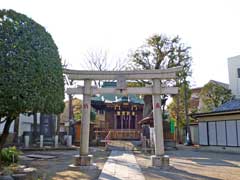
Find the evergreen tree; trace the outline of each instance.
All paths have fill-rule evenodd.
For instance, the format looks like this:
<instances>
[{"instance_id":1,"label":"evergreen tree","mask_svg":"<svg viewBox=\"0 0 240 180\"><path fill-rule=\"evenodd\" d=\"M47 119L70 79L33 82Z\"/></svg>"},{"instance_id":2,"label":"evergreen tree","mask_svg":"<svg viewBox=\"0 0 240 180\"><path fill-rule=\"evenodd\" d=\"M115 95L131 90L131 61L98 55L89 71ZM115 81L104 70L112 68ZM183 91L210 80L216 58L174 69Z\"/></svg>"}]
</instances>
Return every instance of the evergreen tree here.
<instances>
[{"instance_id":1,"label":"evergreen tree","mask_svg":"<svg viewBox=\"0 0 240 180\"><path fill-rule=\"evenodd\" d=\"M170 85L175 85L178 87L184 87L184 84L187 88L189 86L189 82L187 81L187 77L191 75L191 69L192 59L190 55L190 47L185 46L185 44L181 42L181 39L177 36L172 38L164 35L152 35L147 41L144 45L139 48L131 55L132 63L130 68L135 69L165 69L179 66L183 66L183 70L177 74L178 78L175 82L171 81L163 81L160 83ZM146 117L151 113L152 105L152 100L151 96L144 96L144 101L145 103L143 116ZM186 111L187 106L181 107L177 102L177 112L184 110ZM180 119L177 113L177 125L179 128L179 123ZM179 101L180 96L176 95L174 100ZM188 104L186 97L182 97L186 105ZM152 83L146 81L143 83ZM177 135L179 132L177 129Z\"/></svg>"},{"instance_id":2,"label":"evergreen tree","mask_svg":"<svg viewBox=\"0 0 240 180\"><path fill-rule=\"evenodd\" d=\"M201 107L200 111L203 112L209 112L213 110L222 104L232 99L233 97L233 96L230 89L228 89L222 85L214 81L211 81L205 85L204 86L202 89L200 93L200 97L203 102L203 107Z\"/></svg>"},{"instance_id":3,"label":"evergreen tree","mask_svg":"<svg viewBox=\"0 0 240 180\"><path fill-rule=\"evenodd\" d=\"M37 113L37 112L49 114L58 114L62 112L64 107L63 98L64 100L64 85L62 67L57 47L54 42L50 34L40 25L33 20L24 15L11 10L0 10L0 89L0 123L5 122L5 126L2 134L0 138L0 147L2 147L6 140L11 123L18 117L20 113Z\"/></svg>"}]
</instances>

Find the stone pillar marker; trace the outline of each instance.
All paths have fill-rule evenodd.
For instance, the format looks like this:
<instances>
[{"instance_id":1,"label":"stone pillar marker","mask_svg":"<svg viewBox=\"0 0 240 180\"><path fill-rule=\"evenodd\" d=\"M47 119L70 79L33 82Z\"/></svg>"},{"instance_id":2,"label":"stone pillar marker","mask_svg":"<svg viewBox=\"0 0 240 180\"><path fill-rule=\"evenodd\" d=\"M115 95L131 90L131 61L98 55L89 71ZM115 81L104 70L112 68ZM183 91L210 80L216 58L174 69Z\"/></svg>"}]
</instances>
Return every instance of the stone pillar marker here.
<instances>
[{"instance_id":1,"label":"stone pillar marker","mask_svg":"<svg viewBox=\"0 0 240 180\"><path fill-rule=\"evenodd\" d=\"M55 135L55 148L58 148L58 135Z\"/></svg>"},{"instance_id":2,"label":"stone pillar marker","mask_svg":"<svg viewBox=\"0 0 240 180\"><path fill-rule=\"evenodd\" d=\"M43 148L43 135L40 135L40 148Z\"/></svg>"},{"instance_id":3,"label":"stone pillar marker","mask_svg":"<svg viewBox=\"0 0 240 180\"><path fill-rule=\"evenodd\" d=\"M29 136L27 135L24 136L25 148L29 148Z\"/></svg>"},{"instance_id":4,"label":"stone pillar marker","mask_svg":"<svg viewBox=\"0 0 240 180\"><path fill-rule=\"evenodd\" d=\"M160 167L164 166L168 166L169 162L169 158L166 156L164 156L164 147L163 128L163 123L161 105L161 99L160 95L161 93L160 91L161 87L160 80L158 79L153 79L153 116L154 122L155 140L155 155L153 156L151 156L152 166L156 166Z\"/></svg>"},{"instance_id":5,"label":"stone pillar marker","mask_svg":"<svg viewBox=\"0 0 240 180\"><path fill-rule=\"evenodd\" d=\"M72 147L72 135L68 135L67 138L67 145L68 147Z\"/></svg>"},{"instance_id":6,"label":"stone pillar marker","mask_svg":"<svg viewBox=\"0 0 240 180\"><path fill-rule=\"evenodd\" d=\"M90 166L92 163L92 155L89 155L89 138L90 122L90 118L91 100L91 80L84 80L84 84L83 103L83 115L81 125L81 129L80 148L80 155L76 156L75 157L75 165L78 166Z\"/></svg>"}]
</instances>

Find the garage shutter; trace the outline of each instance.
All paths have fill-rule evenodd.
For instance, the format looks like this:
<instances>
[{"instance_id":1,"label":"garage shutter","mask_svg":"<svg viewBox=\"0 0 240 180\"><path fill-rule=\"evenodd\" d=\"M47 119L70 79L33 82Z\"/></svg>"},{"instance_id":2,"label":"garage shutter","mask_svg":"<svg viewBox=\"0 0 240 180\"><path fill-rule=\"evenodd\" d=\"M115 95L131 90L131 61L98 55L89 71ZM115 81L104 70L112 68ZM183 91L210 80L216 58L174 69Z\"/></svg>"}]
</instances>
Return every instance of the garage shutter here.
<instances>
[{"instance_id":1,"label":"garage shutter","mask_svg":"<svg viewBox=\"0 0 240 180\"><path fill-rule=\"evenodd\" d=\"M237 138L236 125L236 121L226 121L227 135L227 145L230 146L237 146Z\"/></svg>"},{"instance_id":2,"label":"garage shutter","mask_svg":"<svg viewBox=\"0 0 240 180\"><path fill-rule=\"evenodd\" d=\"M218 121L216 122L217 130L217 145L221 145L226 146L226 132L225 125L225 121Z\"/></svg>"},{"instance_id":3,"label":"garage shutter","mask_svg":"<svg viewBox=\"0 0 240 180\"><path fill-rule=\"evenodd\" d=\"M214 122L208 122L208 126L209 138L209 145L217 145L216 134L216 123Z\"/></svg>"},{"instance_id":4,"label":"garage shutter","mask_svg":"<svg viewBox=\"0 0 240 180\"><path fill-rule=\"evenodd\" d=\"M199 122L199 144L202 145L208 145L207 129L207 122Z\"/></svg>"}]
</instances>

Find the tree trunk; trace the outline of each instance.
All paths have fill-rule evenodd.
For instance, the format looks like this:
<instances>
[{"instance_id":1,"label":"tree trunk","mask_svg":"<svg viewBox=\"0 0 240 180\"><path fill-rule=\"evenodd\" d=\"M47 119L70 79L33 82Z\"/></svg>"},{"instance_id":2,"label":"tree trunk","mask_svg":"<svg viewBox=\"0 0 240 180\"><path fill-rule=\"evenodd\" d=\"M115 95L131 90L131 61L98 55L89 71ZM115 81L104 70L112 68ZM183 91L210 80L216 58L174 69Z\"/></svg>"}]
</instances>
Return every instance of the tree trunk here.
<instances>
[{"instance_id":1,"label":"tree trunk","mask_svg":"<svg viewBox=\"0 0 240 180\"><path fill-rule=\"evenodd\" d=\"M14 137L13 142L17 144L19 143L19 137L18 139L19 129L19 116L15 119L14 124Z\"/></svg>"},{"instance_id":2,"label":"tree trunk","mask_svg":"<svg viewBox=\"0 0 240 180\"><path fill-rule=\"evenodd\" d=\"M144 103L143 114L143 118L144 118L151 115L152 111L152 95L145 95L144 98Z\"/></svg>"},{"instance_id":3,"label":"tree trunk","mask_svg":"<svg viewBox=\"0 0 240 180\"><path fill-rule=\"evenodd\" d=\"M33 116L33 143L36 143L37 135L38 135L37 128L37 113L34 113Z\"/></svg>"},{"instance_id":4,"label":"tree trunk","mask_svg":"<svg viewBox=\"0 0 240 180\"><path fill-rule=\"evenodd\" d=\"M191 134L190 129L190 125L188 113L188 103L187 98L188 100L187 95L187 85L185 80L184 85L184 101L185 113L186 123L187 139L187 145L192 145Z\"/></svg>"},{"instance_id":5,"label":"tree trunk","mask_svg":"<svg viewBox=\"0 0 240 180\"><path fill-rule=\"evenodd\" d=\"M69 94L69 120L73 119L73 113L72 100L73 99L71 94L70 96Z\"/></svg>"},{"instance_id":6,"label":"tree trunk","mask_svg":"<svg viewBox=\"0 0 240 180\"><path fill-rule=\"evenodd\" d=\"M12 122L13 122L13 120L9 118L6 119L8 120L6 120L4 128L1 136L0 137L0 148L4 147L3 146L6 142L9 132L10 127Z\"/></svg>"},{"instance_id":7,"label":"tree trunk","mask_svg":"<svg viewBox=\"0 0 240 180\"><path fill-rule=\"evenodd\" d=\"M182 143L180 140L180 118L179 114L180 106L180 101L179 97L180 99L179 91L178 89L178 94L176 96L177 100L176 98L177 101L176 102L177 107L176 111L177 109L176 114L176 127L177 125L176 130L176 141L178 144Z\"/></svg>"},{"instance_id":8,"label":"tree trunk","mask_svg":"<svg viewBox=\"0 0 240 180\"><path fill-rule=\"evenodd\" d=\"M13 120L9 118L6 119L8 120L6 120L4 128L1 136L0 137L0 153L3 147L6 142L9 132L10 127L12 122L13 122ZM1 152L0 154L0 170L1 168L2 163L1 160Z\"/></svg>"}]
</instances>

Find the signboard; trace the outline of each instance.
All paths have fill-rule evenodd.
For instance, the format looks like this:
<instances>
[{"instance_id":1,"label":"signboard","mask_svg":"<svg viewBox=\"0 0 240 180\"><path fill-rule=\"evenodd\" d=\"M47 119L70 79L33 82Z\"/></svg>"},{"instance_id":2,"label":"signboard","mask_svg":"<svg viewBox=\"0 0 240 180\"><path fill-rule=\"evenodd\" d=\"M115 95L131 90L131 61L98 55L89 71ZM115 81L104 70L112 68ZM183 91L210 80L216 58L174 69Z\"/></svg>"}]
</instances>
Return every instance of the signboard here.
<instances>
[{"instance_id":1,"label":"signboard","mask_svg":"<svg viewBox=\"0 0 240 180\"><path fill-rule=\"evenodd\" d=\"M175 120L172 118L170 121L170 131L173 135L175 131Z\"/></svg>"}]
</instances>

